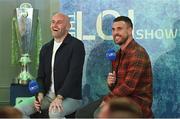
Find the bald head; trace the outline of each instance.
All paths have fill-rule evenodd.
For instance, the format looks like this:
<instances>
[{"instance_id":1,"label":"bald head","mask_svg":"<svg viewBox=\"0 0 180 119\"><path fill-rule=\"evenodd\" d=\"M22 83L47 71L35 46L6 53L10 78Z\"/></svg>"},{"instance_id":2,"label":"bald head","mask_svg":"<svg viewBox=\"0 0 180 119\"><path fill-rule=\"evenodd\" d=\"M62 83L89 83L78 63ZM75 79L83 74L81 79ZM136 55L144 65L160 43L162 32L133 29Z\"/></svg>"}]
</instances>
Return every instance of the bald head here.
<instances>
[{"instance_id":1,"label":"bald head","mask_svg":"<svg viewBox=\"0 0 180 119\"><path fill-rule=\"evenodd\" d=\"M138 118L143 117L142 110L141 112L141 107L137 104L131 99L127 97L121 97L119 98L114 98L105 104L100 111L99 115L97 115L101 118Z\"/></svg>"},{"instance_id":2,"label":"bald head","mask_svg":"<svg viewBox=\"0 0 180 119\"><path fill-rule=\"evenodd\" d=\"M22 118L23 115L22 114L19 110L13 107L7 106L3 107L1 107L0 110L0 118Z\"/></svg>"},{"instance_id":3,"label":"bald head","mask_svg":"<svg viewBox=\"0 0 180 119\"><path fill-rule=\"evenodd\" d=\"M68 26L69 24L68 28L69 26L68 30L69 30L71 25L70 24L70 20L68 16L60 12L58 12L54 14L53 17L57 17L56 16L61 18L65 20L63 21L65 21Z\"/></svg>"},{"instance_id":4,"label":"bald head","mask_svg":"<svg viewBox=\"0 0 180 119\"><path fill-rule=\"evenodd\" d=\"M58 12L59 13L55 13L52 17L51 21L51 25L50 27L52 32L52 36L56 39L60 39L64 38L67 34L71 26L70 24L70 20L68 16L62 13Z\"/></svg>"}]
</instances>

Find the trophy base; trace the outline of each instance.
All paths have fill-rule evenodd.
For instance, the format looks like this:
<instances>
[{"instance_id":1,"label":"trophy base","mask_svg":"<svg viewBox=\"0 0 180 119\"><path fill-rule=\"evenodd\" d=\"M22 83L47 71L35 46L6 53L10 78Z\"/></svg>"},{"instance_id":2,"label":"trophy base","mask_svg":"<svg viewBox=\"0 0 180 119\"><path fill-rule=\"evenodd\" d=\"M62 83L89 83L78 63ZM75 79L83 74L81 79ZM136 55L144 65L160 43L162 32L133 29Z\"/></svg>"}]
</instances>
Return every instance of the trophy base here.
<instances>
[{"instance_id":1,"label":"trophy base","mask_svg":"<svg viewBox=\"0 0 180 119\"><path fill-rule=\"evenodd\" d=\"M19 80L19 84L26 85L28 84L28 80Z\"/></svg>"},{"instance_id":2,"label":"trophy base","mask_svg":"<svg viewBox=\"0 0 180 119\"><path fill-rule=\"evenodd\" d=\"M24 84L24 85L28 84L30 80L34 79L32 75L28 72L25 70L21 72L17 78L18 80L19 85L20 84Z\"/></svg>"}]
</instances>

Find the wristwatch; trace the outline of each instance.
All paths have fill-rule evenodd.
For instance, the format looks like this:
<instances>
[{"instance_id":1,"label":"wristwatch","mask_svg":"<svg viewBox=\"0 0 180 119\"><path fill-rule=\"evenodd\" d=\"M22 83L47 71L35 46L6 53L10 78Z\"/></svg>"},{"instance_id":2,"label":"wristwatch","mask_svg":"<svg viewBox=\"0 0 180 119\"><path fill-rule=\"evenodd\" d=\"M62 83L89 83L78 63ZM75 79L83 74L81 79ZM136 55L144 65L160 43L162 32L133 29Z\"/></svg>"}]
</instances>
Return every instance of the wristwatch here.
<instances>
[{"instance_id":1,"label":"wristwatch","mask_svg":"<svg viewBox=\"0 0 180 119\"><path fill-rule=\"evenodd\" d=\"M44 94L40 92L40 94L39 92L37 96L43 98L44 96Z\"/></svg>"},{"instance_id":2,"label":"wristwatch","mask_svg":"<svg viewBox=\"0 0 180 119\"><path fill-rule=\"evenodd\" d=\"M63 96L59 95L57 95L56 98L62 100L64 99Z\"/></svg>"}]
</instances>

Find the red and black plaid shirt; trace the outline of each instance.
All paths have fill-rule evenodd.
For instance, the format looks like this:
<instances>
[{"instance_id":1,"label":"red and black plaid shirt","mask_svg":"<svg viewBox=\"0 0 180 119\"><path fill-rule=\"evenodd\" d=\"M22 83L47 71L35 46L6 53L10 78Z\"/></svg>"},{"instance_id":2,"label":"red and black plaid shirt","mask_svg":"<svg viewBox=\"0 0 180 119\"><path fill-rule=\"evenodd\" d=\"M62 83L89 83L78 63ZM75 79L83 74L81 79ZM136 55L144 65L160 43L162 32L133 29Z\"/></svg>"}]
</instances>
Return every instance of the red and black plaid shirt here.
<instances>
[{"instance_id":1,"label":"red and black plaid shirt","mask_svg":"<svg viewBox=\"0 0 180 119\"><path fill-rule=\"evenodd\" d=\"M107 96L105 96L104 100L106 101L114 97L128 97L132 99L138 104L139 104L142 110L144 117L153 117L153 114L151 109L152 101L152 74L151 63L148 55L144 48L142 47L133 40L128 44L128 45L123 51L119 50L117 53L117 57L115 61L113 62L112 63L112 67L115 72L116 70L117 79L117 83L115 86Z\"/></svg>"}]
</instances>

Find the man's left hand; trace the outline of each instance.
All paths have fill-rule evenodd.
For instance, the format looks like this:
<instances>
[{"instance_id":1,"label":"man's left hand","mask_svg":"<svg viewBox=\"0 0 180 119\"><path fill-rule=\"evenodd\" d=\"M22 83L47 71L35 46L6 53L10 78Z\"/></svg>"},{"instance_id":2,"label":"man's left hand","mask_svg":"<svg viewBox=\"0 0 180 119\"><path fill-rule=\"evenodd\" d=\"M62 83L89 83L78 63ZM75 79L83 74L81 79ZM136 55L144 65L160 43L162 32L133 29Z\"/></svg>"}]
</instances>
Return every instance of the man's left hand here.
<instances>
[{"instance_id":1,"label":"man's left hand","mask_svg":"<svg viewBox=\"0 0 180 119\"><path fill-rule=\"evenodd\" d=\"M58 109L59 112L64 111L63 108L62 103L62 99L60 99L56 97L52 102L50 105L49 110L49 111L53 112L52 111L54 112Z\"/></svg>"}]
</instances>

